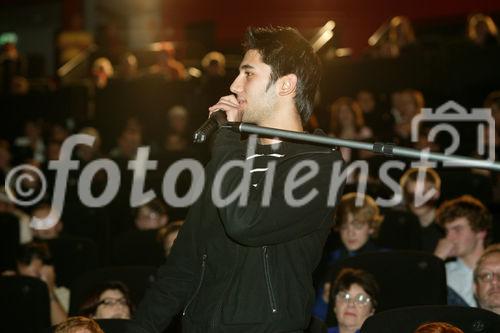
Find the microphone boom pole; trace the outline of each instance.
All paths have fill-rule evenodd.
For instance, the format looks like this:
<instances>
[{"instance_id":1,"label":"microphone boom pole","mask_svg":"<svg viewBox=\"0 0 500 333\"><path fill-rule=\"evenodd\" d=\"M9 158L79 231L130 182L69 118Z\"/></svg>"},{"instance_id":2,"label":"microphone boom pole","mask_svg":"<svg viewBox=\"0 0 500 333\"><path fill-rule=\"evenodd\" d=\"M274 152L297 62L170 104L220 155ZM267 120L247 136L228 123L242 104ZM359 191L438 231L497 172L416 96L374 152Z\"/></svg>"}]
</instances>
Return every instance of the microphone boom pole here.
<instances>
[{"instance_id":1,"label":"microphone boom pole","mask_svg":"<svg viewBox=\"0 0 500 333\"><path fill-rule=\"evenodd\" d=\"M242 133L255 134L271 137L276 137L330 146L337 146L371 151L375 153L391 157L395 156L427 161L435 161L451 163L455 166L488 169L496 171L500 171L500 164L493 161L483 160L457 155L448 155L441 153L434 153L426 151L397 146L392 143L380 143L382 142L368 143L362 142L298 132L258 126L253 124L233 122L229 122L220 126L226 128Z\"/></svg>"}]
</instances>

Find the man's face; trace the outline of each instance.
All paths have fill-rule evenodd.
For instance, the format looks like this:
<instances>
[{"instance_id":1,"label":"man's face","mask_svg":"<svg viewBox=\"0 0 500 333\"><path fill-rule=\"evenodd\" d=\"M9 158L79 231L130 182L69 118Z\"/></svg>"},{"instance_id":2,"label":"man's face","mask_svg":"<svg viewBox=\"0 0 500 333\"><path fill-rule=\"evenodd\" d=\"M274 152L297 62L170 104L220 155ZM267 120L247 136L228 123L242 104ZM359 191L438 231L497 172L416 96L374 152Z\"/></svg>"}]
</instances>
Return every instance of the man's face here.
<instances>
[{"instance_id":1,"label":"man's face","mask_svg":"<svg viewBox=\"0 0 500 333\"><path fill-rule=\"evenodd\" d=\"M419 183L409 179L404 188L405 192L405 199L410 209L415 215L419 216L425 214L435 207L433 207L434 203L433 199L434 200L438 198L439 194L434 186L431 182L426 181ZM428 194L433 193L435 194L432 197L424 203L423 200ZM419 196L418 201L417 199L417 195Z\"/></svg>"},{"instance_id":2,"label":"man's face","mask_svg":"<svg viewBox=\"0 0 500 333\"><path fill-rule=\"evenodd\" d=\"M481 308L492 311L500 315L500 253L497 252L490 255L482 262L480 267L477 270L477 281L475 281L475 294Z\"/></svg>"},{"instance_id":3,"label":"man's face","mask_svg":"<svg viewBox=\"0 0 500 333\"><path fill-rule=\"evenodd\" d=\"M374 110L375 106L375 101L373 96L371 93L364 91L360 91L357 96L357 100L360 106L364 112L370 112Z\"/></svg>"},{"instance_id":4,"label":"man's face","mask_svg":"<svg viewBox=\"0 0 500 333\"><path fill-rule=\"evenodd\" d=\"M263 62L260 53L256 50L248 50L245 55L240 66L240 73L233 82L230 89L232 93L236 95L240 107L243 112L242 121L245 122L254 123L259 125L270 116L276 102L275 84L268 85L271 79L271 67Z\"/></svg>"},{"instance_id":5,"label":"man's face","mask_svg":"<svg viewBox=\"0 0 500 333\"><path fill-rule=\"evenodd\" d=\"M373 234L373 230L368 223L360 221L355 220L352 214L348 214L347 219L340 227L340 234L342 242L349 251L354 251L358 250L366 244L370 238L371 234Z\"/></svg>"},{"instance_id":6,"label":"man's face","mask_svg":"<svg viewBox=\"0 0 500 333\"><path fill-rule=\"evenodd\" d=\"M477 247L482 245L482 241L484 238L484 232L477 232L472 230L469 223L468 219L464 217L460 217L448 223L444 226L446 231L446 238L452 242L454 246L452 251L451 256L455 256L461 258L465 257L473 253L477 248Z\"/></svg>"},{"instance_id":7,"label":"man's face","mask_svg":"<svg viewBox=\"0 0 500 333\"><path fill-rule=\"evenodd\" d=\"M144 206L139 209L135 222L136 225L139 230L152 230L157 229L163 226L167 223L167 219L165 215L162 215L154 211L146 206Z\"/></svg>"},{"instance_id":8,"label":"man's face","mask_svg":"<svg viewBox=\"0 0 500 333\"><path fill-rule=\"evenodd\" d=\"M414 98L411 93L405 92L401 94L400 99L400 107L399 112L400 110L403 121L411 121L412 118L420 111L418 107L415 102Z\"/></svg>"}]
</instances>

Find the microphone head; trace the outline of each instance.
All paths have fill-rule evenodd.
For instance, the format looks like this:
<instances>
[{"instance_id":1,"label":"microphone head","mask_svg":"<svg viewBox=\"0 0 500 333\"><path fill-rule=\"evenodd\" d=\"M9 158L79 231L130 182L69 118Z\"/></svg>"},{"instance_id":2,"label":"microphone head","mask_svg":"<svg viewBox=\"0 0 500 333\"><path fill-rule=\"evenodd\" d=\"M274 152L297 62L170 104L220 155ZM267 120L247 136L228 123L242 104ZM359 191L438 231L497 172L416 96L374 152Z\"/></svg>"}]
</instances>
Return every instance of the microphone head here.
<instances>
[{"instance_id":1,"label":"microphone head","mask_svg":"<svg viewBox=\"0 0 500 333\"><path fill-rule=\"evenodd\" d=\"M212 113L202 126L194 133L193 138L194 143L201 143L205 142L210 135L216 131L222 125L227 124L227 115L224 110L220 109Z\"/></svg>"}]
</instances>

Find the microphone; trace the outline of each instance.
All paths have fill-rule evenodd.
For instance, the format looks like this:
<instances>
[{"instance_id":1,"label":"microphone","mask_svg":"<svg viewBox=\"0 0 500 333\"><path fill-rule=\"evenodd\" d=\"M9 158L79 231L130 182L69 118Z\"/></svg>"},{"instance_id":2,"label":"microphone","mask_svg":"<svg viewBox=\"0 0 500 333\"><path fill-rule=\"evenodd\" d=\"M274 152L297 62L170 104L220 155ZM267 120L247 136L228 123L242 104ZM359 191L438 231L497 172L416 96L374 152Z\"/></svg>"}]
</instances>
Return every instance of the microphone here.
<instances>
[{"instance_id":1,"label":"microphone","mask_svg":"<svg viewBox=\"0 0 500 333\"><path fill-rule=\"evenodd\" d=\"M211 114L209 118L200 126L198 130L194 133L193 138L194 143L202 143L206 141L208 137L212 134L222 125L227 124L227 116L225 110L219 109Z\"/></svg>"}]
</instances>

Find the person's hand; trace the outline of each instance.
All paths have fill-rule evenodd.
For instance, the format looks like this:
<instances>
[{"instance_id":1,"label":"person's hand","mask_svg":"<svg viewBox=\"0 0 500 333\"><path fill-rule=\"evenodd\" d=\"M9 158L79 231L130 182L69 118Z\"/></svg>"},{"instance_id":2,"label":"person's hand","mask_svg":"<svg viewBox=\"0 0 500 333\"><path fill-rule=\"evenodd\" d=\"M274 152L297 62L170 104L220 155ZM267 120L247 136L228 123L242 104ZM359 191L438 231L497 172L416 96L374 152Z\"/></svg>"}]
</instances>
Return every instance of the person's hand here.
<instances>
[{"instance_id":1,"label":"person's hand","mask_svg":"<svg viewBox=\"0 0 500 333\"><path fill-rule=\"evenodd\" d=\"M230 95L221 97L217 103L209 108L209 115L216 111L221 109L225 111L227 115L228 122L240 122L242 118L243 113L238 102L238 101L234 95Z\"/></svg>"},{"instance_id":2,"label":"person's hand","mask_svg":"<svg viewBox=\"0 0 500 333\"><path fill-rule=\"evenodd\" d=\"M52 294L56 287L55 283L56 279L55 269L54 271L54 266L50 265L43 265L40 272L40 279L46 283L49 291Z\"/></svg>"},{"instance_id":3,"label":"person's hand","mask_svg":"<svg viewBox=\"0 0 500 333\"><path fill-rule=\"evenodd\" d=\"M3 271L1 274L1 276L15 276L16 274L16 272L12 270L5 270L7 271Z\"/></svg>"},{"instance_id":4,"label":"person's hand","mask_svg":"<svg viewBox=\"0 0 500 333\"><path fill-rule=\"evenodd\" d=\"M328 304L330 300L331 287L331 283L327 282L324 285L322 296L323 301Z\"/></svg>"},{"instance_id":5,"label":"person's hand","mask_svg":"<svg viewBox=\"0 0 500 333\"><path fill-rule=\"evenodd\" d=\"M445 260L451 257L455 256L455 246L453 242L446 238L442 238L438 243L434 252L434 255L442 259L443 260Z\"/></svg>"}]
</instances>

